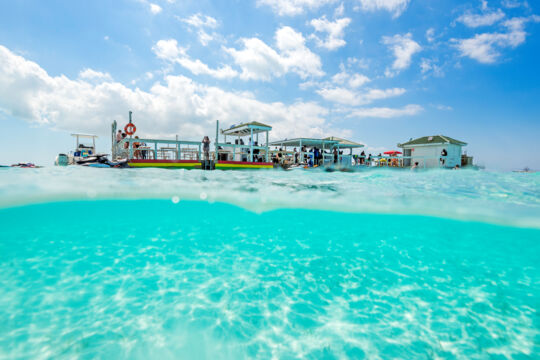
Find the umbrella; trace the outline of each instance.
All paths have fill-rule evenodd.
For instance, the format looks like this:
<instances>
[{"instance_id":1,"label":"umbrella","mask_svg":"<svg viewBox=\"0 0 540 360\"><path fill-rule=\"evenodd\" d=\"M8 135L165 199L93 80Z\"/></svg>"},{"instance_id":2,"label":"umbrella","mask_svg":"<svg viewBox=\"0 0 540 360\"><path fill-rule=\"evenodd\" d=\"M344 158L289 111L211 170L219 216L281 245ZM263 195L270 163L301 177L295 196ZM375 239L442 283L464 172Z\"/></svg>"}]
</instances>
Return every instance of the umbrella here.
<instances>
[{"instance_id":1,"label":"umbrella","mask_svg":"<svg viewBox=\"0 0 540 360\"><path fill-rule=\"evenodd\" d=\"M389 155L394 156L400 154L402 154L402 152L398 151L388 151L383 153L386 155Z\"/></svg>"}]
</instances>

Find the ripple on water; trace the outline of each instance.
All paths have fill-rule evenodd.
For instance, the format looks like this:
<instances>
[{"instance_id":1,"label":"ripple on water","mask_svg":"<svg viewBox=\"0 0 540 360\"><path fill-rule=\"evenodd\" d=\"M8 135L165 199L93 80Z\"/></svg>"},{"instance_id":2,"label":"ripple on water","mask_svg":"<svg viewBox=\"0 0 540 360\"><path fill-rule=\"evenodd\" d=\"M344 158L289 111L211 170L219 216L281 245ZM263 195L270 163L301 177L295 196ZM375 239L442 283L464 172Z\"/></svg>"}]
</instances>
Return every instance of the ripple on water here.
<instances>
[{"instance_id":1,"label":"ripple on water","mask_svg":"<svg viewBox=\"0 0 540 360\"><path fill-rule=\"evenodd\" d=\"M405 170L388 170L374 169L351 173L335 172L330 173L317 170L271 171L192 171L156 169L97 169L72 166L34 169L2 169L0 179L0 208L18 205L62 200L127 199L141 199L198 200L226 202L259 212L282 208L303 208L361 213L381 213L426 215L465 220L480 221L513 226L540 228L540 173L506 173L466 170L457 171L439 170L413 172Z\"/></svg>"}]
</instances>

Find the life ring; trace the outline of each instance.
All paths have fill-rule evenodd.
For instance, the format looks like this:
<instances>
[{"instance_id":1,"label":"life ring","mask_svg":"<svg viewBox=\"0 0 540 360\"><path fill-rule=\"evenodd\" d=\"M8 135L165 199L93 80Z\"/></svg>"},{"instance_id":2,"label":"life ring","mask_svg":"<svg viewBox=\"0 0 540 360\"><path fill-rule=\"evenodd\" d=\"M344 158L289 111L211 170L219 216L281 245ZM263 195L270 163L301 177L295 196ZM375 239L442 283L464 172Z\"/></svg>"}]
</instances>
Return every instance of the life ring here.
<instances>
[{"instance_id":1,"label":"life ring","mask_svg":"<svg viewBox=\"0 0 540 360\"><path fill-rule=\"evenodd\" d=\"M126 134L131 136L132 135L136 132L136 126L132 123L128 123L124 128L124 130Z\"/></svg>"}]
</instances>

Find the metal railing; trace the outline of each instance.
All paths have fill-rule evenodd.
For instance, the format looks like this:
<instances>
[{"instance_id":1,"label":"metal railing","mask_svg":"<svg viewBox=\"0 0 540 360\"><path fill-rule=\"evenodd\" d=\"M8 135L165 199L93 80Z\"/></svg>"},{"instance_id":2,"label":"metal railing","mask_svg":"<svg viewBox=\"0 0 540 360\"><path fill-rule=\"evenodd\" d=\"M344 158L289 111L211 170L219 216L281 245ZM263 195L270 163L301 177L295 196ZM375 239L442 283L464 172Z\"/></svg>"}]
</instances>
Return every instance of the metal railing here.
<instances>
[{"instance_id":1,"label":"metal railing","mask_svg":"<svg viewBox=\"0 0 540 360\"><path fill-rule=\"evenodd\" d=\"M389 167L405 168L410 167L416 162L418 162L418 167L427 168L439 167L441 168L448 167L449 162L450 164L458 163L461 167L461 157L444 156L440 156L363 156L358 156L355 158L355 162L354 166ZM363 158L363 161L359 160Z\"/></svg>"},{"instance_id":2,"label":"metal railing","mask_svg":"<svg viewBox=\"0 0 540 360\"><path fill-rule=\"evenodd\" d=\"M202 143L194 141L166 140L157 139L129 138L125 138L118 142L113 147L113 156L115 159L124 158L129 160L134 159L163 160L196 160L198 161L202 159Z\"/></svg>"}]
</instances>

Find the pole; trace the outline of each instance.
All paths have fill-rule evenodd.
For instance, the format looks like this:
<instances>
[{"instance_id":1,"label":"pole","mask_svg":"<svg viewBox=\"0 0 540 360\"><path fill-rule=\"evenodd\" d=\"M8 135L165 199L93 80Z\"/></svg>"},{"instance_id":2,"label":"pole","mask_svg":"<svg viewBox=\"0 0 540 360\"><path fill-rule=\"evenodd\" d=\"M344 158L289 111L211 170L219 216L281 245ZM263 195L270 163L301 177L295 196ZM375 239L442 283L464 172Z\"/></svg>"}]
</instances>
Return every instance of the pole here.
<instances>
[{"instance_id":1,"label":"pole","mask_svg":"<svg viewBox=\"0 0 540 360\"><path fill-rule=\"evenodd\" d=\"M132 111L129 111L129 124L133 123L132 122ZM130 135L130 140L132 137L132 135Z\"/></svg>"},{"instance_id":2,"label":"pole","mask_svg":"<svg viewBox=\"0 0 540 360\"><path fill-rule=\"evenodd\" d=\"M250 131L250 162L253 162L253 141L254 143L253 138L253 128L251 128Z\"/></svg>"},{"instance_id":3,"label":"pole","mask_svg":"<svg viewBox=\"0 0 540 360\"><path fill-rule=\"evenodd\" d=\"M269 162L269 131L266 131L266 162Z\"/></svg>"},{"instance_id":4,"label":"pole","mask_svg":"<svg viewBox=\"0 0 540 360\"><path fill-rule=\"evenodd\" d=\"M114 161L116 158L116 134L117 124L116 120L114 120L111 127L112 136L111 137L111 150L112 160Z\"/></svg>"},{"instance_id":5,"label":"pole","mask_svg":"<svg viewBox=\"0 0 540 360\"><path fill-rule=\"evenodd\" d=\"M180 144L178 142L178 135L176 135L176 145L177 149L176 160L180 160Z\"/></svg>"},{"instance_id":6,"label":"pole","mask_svg":"<svg viewBox=\"0 0 540 360\"><path fill-rule=\"evenodd\" d=\"M216 120L216 132L215 149L215 159L216 163L217 163L219 159L218 150L218 145L219 127L219 120Z\"/></svg>"}]
</instances>

